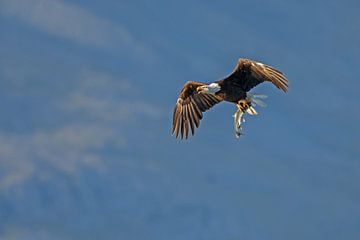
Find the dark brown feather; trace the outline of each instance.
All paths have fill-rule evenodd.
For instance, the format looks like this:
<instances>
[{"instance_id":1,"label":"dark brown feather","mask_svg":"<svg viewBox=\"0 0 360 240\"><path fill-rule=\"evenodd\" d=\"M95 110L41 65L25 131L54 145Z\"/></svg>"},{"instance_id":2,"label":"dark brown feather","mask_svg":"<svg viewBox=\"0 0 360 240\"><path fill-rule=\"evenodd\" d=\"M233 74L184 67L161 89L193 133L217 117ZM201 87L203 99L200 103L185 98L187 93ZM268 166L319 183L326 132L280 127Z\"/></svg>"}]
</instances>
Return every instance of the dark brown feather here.
<instances>
[{"instance_id":1,"label":"dark brown feather","mask_svg":"<svg viewBox=\"0 0 360 240\"><path fill-rule=\"evenodd\" d=\"M247 59L239 59L237 64L234 70L229 76L224 79L224 81L231 81L236 82L237 85L241 86L244 91L247 92L254 87L259 84L265 81L268 81L272 83L277 87L287 93L288 87L288 82L287 78L283 74L283 73L276 69L270 66L257 62Z\"/></svg>"},{"instance_id":2,"label":"dark brown feather","mask_svg":"<svg viewBox=\"0 0 360 240\"><path fill-rule=\"evenodd\" d=\"M196 128L199 127L199 122L201 118L201 116L197 115L197 114L194 108L196 108L196 105L195 107L192 103L190 104L189 105L192 117L193 122L194 121Z\"/></svg>"},{"instance_id":3,"label":"dark brown feather","mask_svg":"<svg viewBox=\"0 0 360 240\"><path fill-rule=\"evenodd\" d=\"M194 122L194 118L192 114L191 107L190 103L189 105L186 106L187 110L186 113L187 111L187 117L189 120L191 131L192 135L194 135L194 129L195 131Z\"/></svg>"},{"instance_id":4,"label":"dark brown feather","mask_svg":"<svg viewBox=\"0 0 360 240\"><path fill-rule=\"evenodd\" d=\"M183 116L185 120L183 124L185 125L185 138L189 137L188 136L189 128L189 123L190 119L188 117L187 109L187 105L186 105L184 106L183 107Z\"/></svg>"},{"instance_id":5,"label":"dark brown feather","mask_svg":"<svg viewBox=\"0 0 360 240\"><path fill-rule=\"evenodd\" d=\"M198 128L204 112L209 109L223 99L214 95L203 93L198 93L196 90L197 87L206 85L202 83L189 81L184 86L180 92L179 97L175 106L173 116L173 124L172 133L178 138L183 138L187 139L189 135L189 127L191 130L193 136L196 128Z\"/></svg>"}]
</instances>

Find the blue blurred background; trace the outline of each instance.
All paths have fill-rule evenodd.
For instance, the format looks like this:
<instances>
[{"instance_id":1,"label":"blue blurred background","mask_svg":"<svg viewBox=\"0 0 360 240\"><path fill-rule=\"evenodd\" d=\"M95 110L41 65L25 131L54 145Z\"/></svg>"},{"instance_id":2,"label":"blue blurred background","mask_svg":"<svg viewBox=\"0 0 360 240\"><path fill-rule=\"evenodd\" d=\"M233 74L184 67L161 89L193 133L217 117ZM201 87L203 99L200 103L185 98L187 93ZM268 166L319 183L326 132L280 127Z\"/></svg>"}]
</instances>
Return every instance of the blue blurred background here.
<instances>
[{"instance_id":1,"label":"blue blurred background","mask_svg":"<svg viewBox=\"0 0 360 240\"><path fill-rule=\"evenodd\" d=\"M0 239L124 239L128 240L157 239L225 239L360 239L360 146L359 107L360 1L259 1L159 1L0 0ZM256 117L248 116L243 137L238 140L234 138L232 119L235 108L232 104L219 104L206 114L196 136L187 141L177 141L170 133L173 106L183 84L188 80L211 82L229 74L239 57L246 57L272 65L285 73L290 81L290 91L285 95L270 84L263 84L252 91L268 95L268 107L259 111Z\"/></svg>"}]
</instances>

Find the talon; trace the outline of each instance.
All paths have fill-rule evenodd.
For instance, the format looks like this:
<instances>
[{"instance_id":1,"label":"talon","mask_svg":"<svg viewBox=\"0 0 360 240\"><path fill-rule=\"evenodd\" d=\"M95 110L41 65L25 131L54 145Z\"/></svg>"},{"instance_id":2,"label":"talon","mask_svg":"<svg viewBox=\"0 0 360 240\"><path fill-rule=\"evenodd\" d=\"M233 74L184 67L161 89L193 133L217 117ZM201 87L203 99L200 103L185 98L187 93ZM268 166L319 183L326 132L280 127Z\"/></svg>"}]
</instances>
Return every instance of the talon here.
<instances>
[{"instance_id":1,"label":"talon","mask_svg":"<svg viewBox=\"0 0 360 240\"><path fill-rule=\"evenodd\" d=\"M244 99L240 100L239 99L237 106L240 111L245 112L249 107L250 109L251 104L250 102Z\"/></svg>"}]
</instances>

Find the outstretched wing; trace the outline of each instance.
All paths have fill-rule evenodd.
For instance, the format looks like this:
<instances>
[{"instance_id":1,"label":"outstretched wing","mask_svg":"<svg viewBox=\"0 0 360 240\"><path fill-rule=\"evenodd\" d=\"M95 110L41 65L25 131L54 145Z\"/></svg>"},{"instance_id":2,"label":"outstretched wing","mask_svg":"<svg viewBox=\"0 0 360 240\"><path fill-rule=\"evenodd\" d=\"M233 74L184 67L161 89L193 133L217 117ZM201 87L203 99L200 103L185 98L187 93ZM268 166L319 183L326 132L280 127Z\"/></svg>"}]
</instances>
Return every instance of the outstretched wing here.
<instances>
[{"instance_id":1,"label":"outstretched wing","mask_svg":"<svg viewBox=\"0 0 360 240\"><path fill-rule=\"evenodd\" d=\"M189 125L191 130L193 136L196 128L198 128L204 112L209 109L216 104L223 100L221 97L210 94L204 93L198 93L196 90L197 87L206 85L198 82L188 81L184 86L181 91L176 103L174 110L173 117L173 124L172 133L178 138L188 138L189 132Z\"/></svg>"},{"instance_id":2,"label":"outstretched wing","mask_svg":"<svg viewBox=\"0 0 360 240\"><path fill-rule=\"evenodd\" d=\"M232 81L238 85L240 85L245 92L247 92L254 87L259 84L265 81L268 81L272 83L277 87L287 93L288 87L288 82L287 78L283 74L283 73L276 69L270 66L257 62L247 59L239 59L237 64L234 70L229 76L224 79L224 81Z\"/></svg>"}]
</instances>

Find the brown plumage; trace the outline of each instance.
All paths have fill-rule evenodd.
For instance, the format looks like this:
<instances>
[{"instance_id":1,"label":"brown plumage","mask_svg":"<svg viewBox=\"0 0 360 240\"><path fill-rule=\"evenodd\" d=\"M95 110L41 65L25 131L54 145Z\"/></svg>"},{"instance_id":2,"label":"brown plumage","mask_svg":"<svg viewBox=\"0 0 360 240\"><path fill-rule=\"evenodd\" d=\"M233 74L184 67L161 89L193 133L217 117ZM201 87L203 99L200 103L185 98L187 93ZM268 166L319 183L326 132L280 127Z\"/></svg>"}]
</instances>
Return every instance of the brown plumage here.
<instances>
[{"instance_id":1,"label":"brown plumage","mask_svg":"<svg viewBox=\"0 0 360 240\"><path fill-rule=\"evenodd\" d=\"M247 98L247 92L257 85L265 81L268 81L272 83L277 87L285 92L288 90L288 81L283 73L270 66L247 59L239 59L235 68L231 74L223 79L212 83L221 88L218 91L210 93L208 87L213 86L198 82L188 81L183 87L178 98L174 109L173 118L173 124L172 133L178 138L183 138L187 139L189 134L190 129L193 136L195 132L195 128L198 128L204 112L216 104L222 101L232 102L236 104Z\"/></svg>"}]
</instances>

